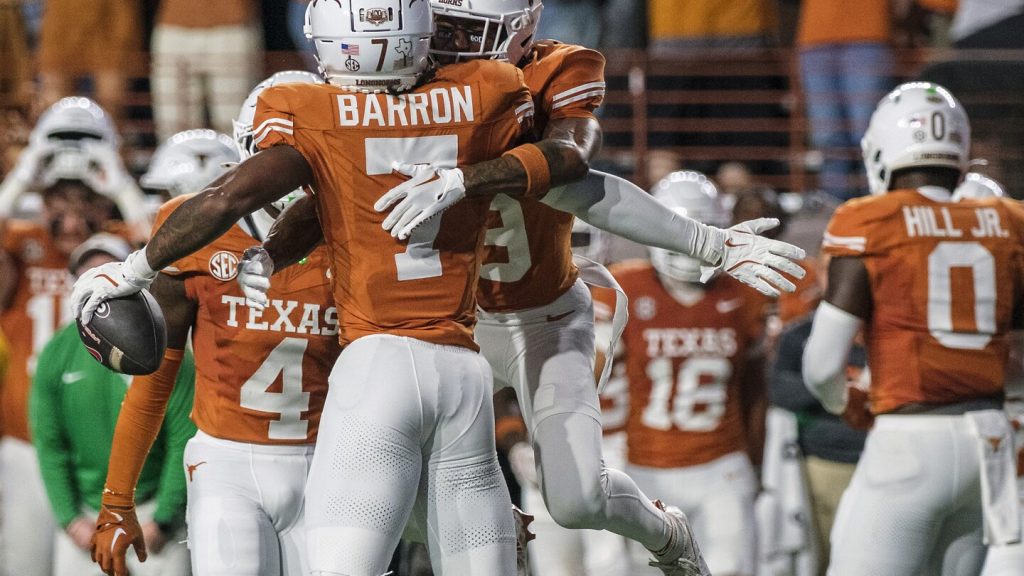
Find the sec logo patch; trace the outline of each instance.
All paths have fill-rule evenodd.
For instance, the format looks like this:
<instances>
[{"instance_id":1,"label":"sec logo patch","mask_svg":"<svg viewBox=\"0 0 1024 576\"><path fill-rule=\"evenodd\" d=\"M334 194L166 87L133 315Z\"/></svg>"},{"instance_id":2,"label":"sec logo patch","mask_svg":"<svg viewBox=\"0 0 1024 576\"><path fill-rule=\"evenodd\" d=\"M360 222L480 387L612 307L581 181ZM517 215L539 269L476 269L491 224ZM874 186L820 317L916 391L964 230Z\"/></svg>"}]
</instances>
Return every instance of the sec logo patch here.
<instances>
[{"instance_id":1,"label":"sec logo patch","mask_svg":"<svg viewBox=\"0 0 1024 576\"><path fill-rule=\"evenodd\" d=\"M221 281L228 281L233 279L237 276L239 260L237 256L233 253L225 251L219 251L212 255L209 264L209 269L212 276Z\"/></svg>"},{"instance_id":2,"label":"sec logo patch","mask_svg":"<svg viewBox=\"0 0 1024 576\"><path fill-rule=\"evenodd\" d=\"M635 316L640 320L645 321L650 320L656 316L656 301L652 298L647 296L643 296L638 298L634 301L633 308Z\"/></svg>"}]
</instances>

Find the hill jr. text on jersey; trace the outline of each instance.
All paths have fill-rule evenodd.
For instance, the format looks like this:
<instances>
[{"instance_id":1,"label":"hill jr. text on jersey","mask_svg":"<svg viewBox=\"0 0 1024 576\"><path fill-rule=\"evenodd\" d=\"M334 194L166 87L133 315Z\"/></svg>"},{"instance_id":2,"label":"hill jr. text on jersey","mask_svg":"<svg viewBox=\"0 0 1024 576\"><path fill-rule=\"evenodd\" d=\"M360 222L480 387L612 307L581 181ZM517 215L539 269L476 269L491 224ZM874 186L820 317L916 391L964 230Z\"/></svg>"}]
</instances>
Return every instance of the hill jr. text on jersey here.
<instances>
[{"instance_id":1,"label":"hill jr. text on jersey","mask_svg":"<svg viewBox=\"0 0 1024 576\"><path fill-rule=\"evenodd\" d=\"M1009 232L1001 226L999 211L995 208L974 208L976 222L966 230L954 225L953 217L948 207L935 208L927 206L904 206L902 210L908 237L925 237L958 238L963 237L966 231L972 238L993 237L1004 238L1009 236Z\"/></svg>"},{"instance_id":2,"label":"hill jr. text on jersey","mask_svg":"<svg viewBox=\"0 0 1024 576\"><path fill-rule=\"evenodd\" d=\"M471 122L475 120L474 105L474 93L469 85L458 87L438 87L422 92L398 95L382 94L345 94L337 95L340 125L346 127L419 126Z\"/></svg>"}]
</instances>

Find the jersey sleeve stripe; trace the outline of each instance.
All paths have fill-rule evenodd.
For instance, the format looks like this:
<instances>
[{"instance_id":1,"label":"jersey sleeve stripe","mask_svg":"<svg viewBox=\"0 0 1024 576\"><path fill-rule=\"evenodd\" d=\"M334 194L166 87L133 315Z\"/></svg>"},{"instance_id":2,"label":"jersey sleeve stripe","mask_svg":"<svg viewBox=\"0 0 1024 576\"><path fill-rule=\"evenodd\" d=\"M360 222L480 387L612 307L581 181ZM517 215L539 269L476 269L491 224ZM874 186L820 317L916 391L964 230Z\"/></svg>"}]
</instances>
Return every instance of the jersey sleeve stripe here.
<instances>
[{"instance_id":1,"label":"jersey sleeve stripe","mask_svg":"<svg viewBox=\"0 0 1024 576\"><path fill-rule=\"evenodd\" d=\"M534 108L534 105L532 101L529 101L515 108L515 112L517 115L527 110L530 110Z\"/></svg>"},{"instance_id":2,"label":"jersey sleeve stripe","mask_svg":"<svg viewBox=\"0 0 1024 576\"><path fill-rule=\"evenodd\" d=\"M600 89L584 93L570 98L555 102L552 106L552 110L554 110L572 103L575 102L588 99L594 97L602 97L606 94L604 89Z\"/></svg>"},{"instance_id":3,"label":"jersey sleeve stripe","mask_svg":"<svg viewBox=\"0 0 1024 576\"><path fill-rule=\"evenodd\" d=\"M570 97L577 93L594 89L599 89L603 93L607 83L598 81L599 82L592 82L574 87L559 93L552 97L552 101L557 102L562 99Z\"/></svg>"},{"instance_id":4,"label":"jersey sleeve stripe","mask_svg":"<svg viewBox=\"0 0 1024 576\"><path fill-rule=\"evenodd\" d=\"M532 117L534 116L534 105L532 101L521 105L515 109L516 119L521 124L525 118Z\"/></svg>"},{"instance_id":5,"label":"jersey sleeve stripe","mask_svg":"<svg viewBox=\"0 0 1024 576\"><path fill-rule=\"evenodd\" d=\"M288 128L284 128L276 126L269 126L264 130L263 134L255 138L254 137L253 145L258 145L268 136L275 131L291 135L293 134L293 130Z\"/></svg>"},{"instance_id":6,"label":"jersey sleeve stripe","mask_svg":"<svg viewBox=\"0 0 1024 576\"><path fill-rule=\"evenodd\" d=\"M823 246L841 248L862 252L866 250L866 237L857 237L837 236L826 232L823 237Z\"/></svg>"},{"instance_id":7,"label":"jersey sleeve stripe","mask_svg":"<svg viewBox=\"0 0 1024 576\"><path fill-rule=\"evenodd\" d=\"M273 117L268 119L261 123L258 127L253 130L253 134L263 131L266 126L273 124L278 124L289 128L293 127L293 121L281 118Z\"/></svg>"}]
</instances>

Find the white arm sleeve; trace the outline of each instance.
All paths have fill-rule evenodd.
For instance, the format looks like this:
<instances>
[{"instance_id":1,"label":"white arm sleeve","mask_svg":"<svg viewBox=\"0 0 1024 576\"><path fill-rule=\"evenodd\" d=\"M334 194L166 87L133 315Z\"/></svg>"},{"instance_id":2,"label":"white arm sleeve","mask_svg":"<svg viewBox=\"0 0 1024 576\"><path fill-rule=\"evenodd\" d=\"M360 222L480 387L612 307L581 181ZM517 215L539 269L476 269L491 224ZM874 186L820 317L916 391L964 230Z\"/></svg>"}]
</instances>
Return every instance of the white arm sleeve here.
<instances>
[{"instance_id":1,"label":"white arm sleeve","mask_svg":"<svg viewBox=\"0 0 1024 576\"><path fill-rule=\"evenodd\" d=\"M840 414L844 411L847 402L845 369L854 340L863 323L862 319L824 301L818 307L814 317L810 336L806 343L802 360L802 372L805 385L830 413Z\"/></svg>"},{"instance_id":2,"label":"white arm sleeve","mask_svg":"<svg viewBox=\"0 0 1024 576\"><path fill-rule=\"evenodd\" d=\"M694 256L712 265L716 265L721 261L726 237L725 231L686 217L664 206L641 188L624 179L597 171L591 170L585 178L566 186L553 189L543 197L542 202L558 210L570 213L598 228L642 244Z\"/></svg>"}]
</instances>

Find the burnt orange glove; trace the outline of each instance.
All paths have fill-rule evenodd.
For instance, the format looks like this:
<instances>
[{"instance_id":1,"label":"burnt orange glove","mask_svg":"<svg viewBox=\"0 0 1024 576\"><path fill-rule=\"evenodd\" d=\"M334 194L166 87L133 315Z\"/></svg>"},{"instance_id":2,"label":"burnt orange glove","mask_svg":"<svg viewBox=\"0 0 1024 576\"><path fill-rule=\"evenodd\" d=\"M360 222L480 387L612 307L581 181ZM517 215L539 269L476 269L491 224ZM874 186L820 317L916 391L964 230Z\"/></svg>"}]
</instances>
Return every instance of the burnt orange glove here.
<instances>
[{"instance_id":1,"label":"burnt orange glove","mask_svg":"<svg viewBox=\"0 0 1024 576\"><path fill-rule=\"evenodd\" d=\"M137 519L134 505L131 504L132 496L105 491L95 530L91 542L91 557L108 576L129 576L126 559L126 554L129 546L134 547L138 559L144 562L148 556L142 531Z\"/></svg>"}]
</instances>

